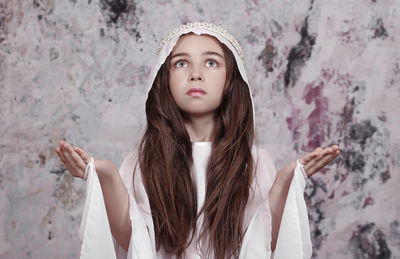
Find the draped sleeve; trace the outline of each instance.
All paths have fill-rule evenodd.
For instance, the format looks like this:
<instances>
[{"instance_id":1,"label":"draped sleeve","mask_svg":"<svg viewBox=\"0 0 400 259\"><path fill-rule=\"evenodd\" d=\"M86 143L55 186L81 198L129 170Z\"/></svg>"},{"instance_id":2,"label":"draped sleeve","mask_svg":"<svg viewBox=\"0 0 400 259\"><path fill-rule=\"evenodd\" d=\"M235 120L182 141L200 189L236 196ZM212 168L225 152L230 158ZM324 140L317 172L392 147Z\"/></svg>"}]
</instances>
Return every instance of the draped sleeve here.
<instances>
[{"instance_id":1,"label":"draped sleeve","mask_svg":"<svg viewBox=\"0 0 400 259\"><path fill-rule=\"evenodd\" d=\"M116 256L113 245L113 240L108 222L105 206L100 184L96 172L93 160L86 166L86 171L88 171L87 186L87 191L84 209L79 232L79 236L82 241L80 258L86 259L105 258L116 259Z\"/></svg>"},{"instance_id":2,"label":"draped sleeve","mask_svg":"<svg viewBox=\"0 0 400 259\"><path fill-rule=\"evenodd\" d=\"M306 184L305 175L303 165L297 162L292 181L290 185L282 217L275 251L271 258L276 259L287 259L292 258L307 259L312 256L312 245L310 235L309 222L306 204L304 198L304 192Z\"/></svg>"},{"instance_id":3,"label":"draped sleeve","mask_svg":"<svg viewBox=\"0 0 400 259\"><path fill-rule=\"evenodd\" d=\"M87 193L79 234L82 242L80 259L85 259L128 259L139 258L148 259L155 258L154 247L154 236L151 215L149 208L148 201L143 185L142 186L139 172L134 179L133 175L137 160L135 152L131 152L125 158L119 170L120 175L123 182L128 191L129 197L129 211L132 228L132 233L129 245L128 251L125 251L116 241L112 236L99 180L93 163L88 164L86 170L88 170L87 189Z\"/></svg>"},{"instance_id":4,"label":"draped sleeve","mask_svg":"<svg viewBox=\"0 0 400 259\"><path fill-rule=\"evenodd\" d=\"M253 153L256 163L255 178L251 190L251 195L246 212L245 222L249 222L247 229L245 233L240 254L240 259L251 258L259 258L288 259L297 258L301 259L310 258L312 254L312 247L309 230L309 224L307 210L303 194L306 185L304 168L301 164L297 163L286 201L280 227L279 234L275 251L271 255L271 241L272 219L269 204L269 192L275 180L277 172L272 159L268 152L262 148Z\"/></svg>"}]
</instances>

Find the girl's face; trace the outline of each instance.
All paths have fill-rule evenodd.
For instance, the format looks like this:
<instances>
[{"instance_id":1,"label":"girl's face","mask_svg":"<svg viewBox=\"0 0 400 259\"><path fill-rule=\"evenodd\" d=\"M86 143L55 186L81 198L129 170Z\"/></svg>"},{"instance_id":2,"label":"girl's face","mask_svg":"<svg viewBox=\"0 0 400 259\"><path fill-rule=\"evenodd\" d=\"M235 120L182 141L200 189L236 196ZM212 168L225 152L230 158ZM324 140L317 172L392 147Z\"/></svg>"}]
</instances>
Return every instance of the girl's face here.
<instances>
[{"instance_id":1,"label":"girl's face","mask_svg":"<svg viewBox=\"0 0 400 259\"><path fill-rule=\"evenodd\" d=\"M196 117L213 114L220 104L226 80L226 73L225 56L218 40L212 36L206 35L197 35L192 33L181 36L170 55L171 56L169 74L169 84L172 95L179 108L185 113Z\"/></svg>"}]
</instances>

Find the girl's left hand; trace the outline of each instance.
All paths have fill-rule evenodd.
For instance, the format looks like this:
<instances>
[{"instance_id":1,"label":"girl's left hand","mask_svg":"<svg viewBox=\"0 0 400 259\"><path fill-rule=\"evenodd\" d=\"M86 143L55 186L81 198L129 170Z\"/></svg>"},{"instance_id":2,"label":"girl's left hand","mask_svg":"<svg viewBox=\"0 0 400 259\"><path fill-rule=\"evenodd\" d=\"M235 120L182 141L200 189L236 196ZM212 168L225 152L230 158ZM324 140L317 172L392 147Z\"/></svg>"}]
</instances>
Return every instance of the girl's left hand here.
<instances>
[{"instance_id":1,"label":"girl's left hand","mask_svg":"<svg viewBox=\"0 0 400 259\"><path fill-rule=\"evenodd\" d=\"M314 174L327 165L339 155L340 153L339 147L337 145L333 145L333 146L323 149L320 147L317 148L312 152L300 158L299 157L299 162L304 165L303 166L308 177L312 176Z\"/></svg>"},{"instance_id":2,"label":"girl's left hand","mask_svg":"<svg viewBox=\"0 0 400 259\"><path fill-rule=\"evenodd\" d=\"M275 247L282 215L284 208L286 199L294 173L297 164L295 160L282 168L278 171L274 182L269 193L269 201L271 209L272 219L272 238L271 245L273 251ZM327 165L341 153L337 144L324 149L320 147L317 148L312 152L298 159L298 162L302 164L308 178Z\"/></svg>"}]
</instances>

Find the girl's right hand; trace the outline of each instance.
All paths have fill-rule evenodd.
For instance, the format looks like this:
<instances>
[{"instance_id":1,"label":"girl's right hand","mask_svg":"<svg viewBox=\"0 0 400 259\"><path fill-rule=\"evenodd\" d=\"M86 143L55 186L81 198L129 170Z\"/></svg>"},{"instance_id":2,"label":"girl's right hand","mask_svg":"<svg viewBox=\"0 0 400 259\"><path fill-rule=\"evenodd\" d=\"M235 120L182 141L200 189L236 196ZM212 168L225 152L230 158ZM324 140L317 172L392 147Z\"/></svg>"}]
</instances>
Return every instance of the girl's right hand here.
<instances>
[{"instance_id":1,"label":"girl's right hand","mask_svg":"<svg viewBox=\"0 0 400 259\"><path fill-rule=\"evenodd\" d=\"M59 147L56 147L55 151L67 169L71 174L72 176L82 178L84 177L85 170L87 165L90 161L90 156L83 150L77 147L73 148L70 144L64 141L60 141L59 143Z\"/></svg>"},{"instance_id":2,"label":"girl's right hand","mask_svg":"<svg viewBox=\"0 0 400 259\"><path fill-rule=\"evenodd\" d=\"M60 141L59 146L55 150L57 154L68 170L72 176L81 178L83 179L87 164L90 162L90 156L82 149L78 147L73 147L65 141ZM114 163L108 160L94 159L94 162L97 174L99 177L101 183L103 179L118 175L117 169Z\"/></svg>"}]
</instances>

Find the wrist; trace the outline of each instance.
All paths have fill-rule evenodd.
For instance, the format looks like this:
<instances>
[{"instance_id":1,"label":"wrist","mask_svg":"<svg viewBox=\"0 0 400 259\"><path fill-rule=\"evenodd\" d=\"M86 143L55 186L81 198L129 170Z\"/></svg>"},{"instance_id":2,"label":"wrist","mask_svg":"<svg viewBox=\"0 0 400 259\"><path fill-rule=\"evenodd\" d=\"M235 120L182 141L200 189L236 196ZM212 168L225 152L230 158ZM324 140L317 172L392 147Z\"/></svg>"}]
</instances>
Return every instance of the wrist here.
<instances>
[{"instance_id":1,"label":"wrist","mask_svg":"<svg viewBox=\"0 0 400 259\"><path fill-rule=\"evenodd\" d=\"M300 168L300 170L302 174L305 179L308 179L308 176L304 168L304 164L299 161L301 160L297 159L296 163L296 167L299 166Z\"/></svg>"},{"instance_id":2,"label":"wrist","mask_svg":"<svg viewBox=\"0 0 400 259\"><path fill-rule=\"evenodd\" d=\"M96 169L92 167L96 166L94 164L94 158L92 157L90 157L90 161L89 162L86 166L85 170L82 177L80 177L84 180L87 180L89 173L90 170L93 169L95 170Z\"/></svg>"}]
</instances>

